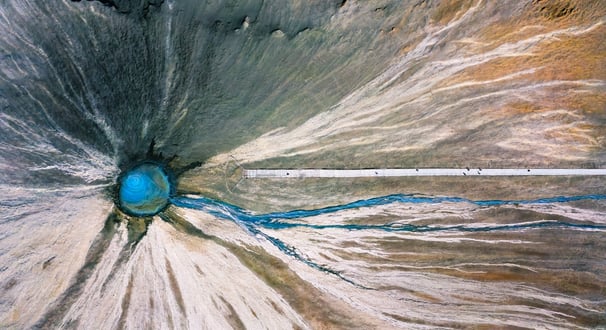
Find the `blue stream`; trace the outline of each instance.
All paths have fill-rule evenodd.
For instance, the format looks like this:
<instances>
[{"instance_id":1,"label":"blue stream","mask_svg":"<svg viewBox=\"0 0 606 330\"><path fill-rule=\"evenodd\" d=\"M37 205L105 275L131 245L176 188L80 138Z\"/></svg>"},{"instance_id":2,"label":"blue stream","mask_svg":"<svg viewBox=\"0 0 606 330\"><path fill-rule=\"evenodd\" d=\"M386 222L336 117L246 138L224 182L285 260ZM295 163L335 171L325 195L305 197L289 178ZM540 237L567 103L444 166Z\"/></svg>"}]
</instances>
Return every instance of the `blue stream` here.
<instances>
[{"instance_id":1,"label":"blue stream","mask_svg":"<svg viewBox=\"0 0 606 330\"><path fill-rule=\"evenodd\" d=\"M298 210L260 214L256 214L231 204L203 197L193 198L179 196L171 198L170 202L176 206L204 211L216 217L234 221L248 230L251 234L260 236L265 238L284 253L293 257L316 269L333 274L346 281L359 287L364 287L344 277L340 273L318 264L300 255L294 247L289 246L280 240L263 232L259 228L279 230L300 227L316 229L377 230L391 232L428 232L445 231L478 232L540 228L562 228L606 230L606 225L590 224L583 224L561 221L547 220L528 223L485 226L481 227L461 225L443 226L434 226L391 223L376 225L352 224L342 224L322 225L307 223L292 223L284 220L296 219L334 213L345 210L399 203L430 204L449 203L468 203L483 207L508 205L543 204L562 203L586 200L606 200L606 195L598 194L574 196L561 196L529 200L482 200L476 201L458 197L429 197L399 194L385 196L361 200L346 204L310 210Z\"/></svg>"},{"instance_id":2,"label":"blue stream","mask_svg":"<svg viewBox=\"0 0 606 330\"><path fill-rule=\"evenodd\" d=\"M568 227L588 229L606 229L606 225L581 224L557 221L543 221L524 224L503 225L480 227L467 227L463 225L449 226L421 226L406 224L391 224L373 225L351 224L318 225L306 223L296 223L281 221L334 213L345 210L398 203L433 204L446 203L469 203L484 207L508 205L542 204L561 203L585 200L606 200L606 195L587 195L566 197L562 196L529 200L483 200L477 201L456 197L422 197L411 195L397 194L357 201L346 204L311 210L296 210L284 212L278 212L263 214L254 214L237 206L204 197L195 198L181 197L175 197L170 200L175 206L201 210L220 218L232 220L242 224L252 224L269 229L285 229L297 227L303 227L315 229L328 229L337 228L351 230L366 230L370 229L388 231L422 232L451 230L466 231L479 231L510 230L530 228L555 227Z\"/></svg>"}]
</instances>

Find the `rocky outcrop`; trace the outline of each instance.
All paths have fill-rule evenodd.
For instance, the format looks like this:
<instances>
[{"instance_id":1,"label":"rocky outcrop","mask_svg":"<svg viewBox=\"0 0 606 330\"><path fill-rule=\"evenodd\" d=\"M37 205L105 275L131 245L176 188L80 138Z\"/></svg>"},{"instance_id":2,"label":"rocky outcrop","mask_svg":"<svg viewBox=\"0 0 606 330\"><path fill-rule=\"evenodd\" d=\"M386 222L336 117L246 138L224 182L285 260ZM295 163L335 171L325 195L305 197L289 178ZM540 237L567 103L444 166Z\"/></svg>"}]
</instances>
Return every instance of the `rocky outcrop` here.
<instances>
[{"instance_id":1,"label":"rocky outcrop","mask_svg":"<svg viewBox=\"0 0 606 330\"><path fill-rule=\"evenodd\" d=\"M159 7L165 0L86 0L89 1L97 1L107 6L114 7L118 11L122 13L132 14L137 15L146 15L149 13L150 7ZM79 2L82 0L70 0L75 2Z\"/></svg>"}]
</instances>

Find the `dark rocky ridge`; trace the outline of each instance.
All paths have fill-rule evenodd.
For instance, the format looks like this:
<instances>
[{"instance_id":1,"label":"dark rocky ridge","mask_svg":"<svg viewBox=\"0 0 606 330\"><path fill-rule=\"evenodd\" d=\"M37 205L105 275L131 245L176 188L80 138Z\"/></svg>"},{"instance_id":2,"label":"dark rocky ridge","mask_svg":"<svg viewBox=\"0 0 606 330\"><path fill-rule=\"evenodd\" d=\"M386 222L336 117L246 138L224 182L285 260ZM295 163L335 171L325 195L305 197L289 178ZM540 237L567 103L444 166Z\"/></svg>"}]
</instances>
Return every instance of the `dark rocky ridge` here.
<instances>
[{"instance_id":1,"label":"dark rocky ridge","mask_svg":"<svg viewBox=\"0 0 606 330\"><path fill-rule=\"evenodd\" d=\"M119 12L128 14L132 14L142 16L146 16L149 12L150 6L159 7L165 0L86 0L89 1L97 1L107 6L113 7ZM82 0L70 0L75 2L79 2Z\"/></svg>"}]
</instances>

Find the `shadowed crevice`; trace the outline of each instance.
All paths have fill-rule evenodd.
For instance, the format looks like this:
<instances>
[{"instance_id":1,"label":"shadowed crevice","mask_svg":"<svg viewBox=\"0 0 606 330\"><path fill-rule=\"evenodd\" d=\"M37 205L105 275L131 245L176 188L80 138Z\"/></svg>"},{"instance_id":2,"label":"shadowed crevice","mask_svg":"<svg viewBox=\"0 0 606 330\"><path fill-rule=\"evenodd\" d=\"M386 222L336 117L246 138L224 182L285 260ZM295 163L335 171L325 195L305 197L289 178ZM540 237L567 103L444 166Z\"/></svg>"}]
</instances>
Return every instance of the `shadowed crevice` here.
<instances>
[{"instance_id":1,"label":"shadowed crevice","mask_svg":"<svg viewBox=\"0 0 606 330\"><path fill-rule=\"evenodd\" d=\"M218 297L222 301L229 311L229 315L226 315L226 319L232 328L238 330L245 330L246 328L244 324L233 306L222 297Z\"/></svg>"},{"instance_id":2,"label":"shadowed crevice","mask_svg":"<svg viewBox=\"0 0 606 330\"><path fill-rule=\"evenodd\" d=\"M325 329L367 329L372 327L360 318L352 318L348 315L360 314L352 311L342 303L323 293L315 287L298 276L287 264L258 247L246 245L242 247L225 242L225 246L235 255L244 266L251 270L254 274L282 296L290 306L310 324L312 328Z\"/></svg>"},{"instance_id":3,"label":"shadowed crevice","mask_svg":"<svg viewBox=\"0 0 606 330\"><path fill-rule=\"evenodd\" d=\"M203 163L198 161L194 162L192 162L180 168L174 170L174 173L176 177L178 177L182 174L190 170L200 167Z\"/></svg>"},{"instance_id":4,"label":"shadowed crevice","mask_svg":"<svg viewBox=\"0 0 606 330\"><path fill-rule=\"evenodd\" d=\"M144 17L148 15L151 7L160 7L164 0L94 0L101 3L106 6L115 8L119 12L125 14L135 14ZM70 0L73 2L79 2L82 0ZM86 0L89 1L94 1L92 0Z\"/></svg>"},{"instance_id":5,"label":"shadowed crevice","mask_svg":"<svg viewBox=\"0 0 606 330\"><path fill-rule=\"evenodd\" d=\"M219 244L223 242L216 237L205 233L204 232L173 212L169 211L164 212L159 214L159 217L164 221L172 225L177 231L181 232L197 237L207 240L211 240Z\"/></svg>"},{"instance_id":6,"label":"shadowed crevice","mask_svg":"<svg viewBox=\"0 0 606 330\"><path fill-rule=\"evenodd\" d=\"M36 324L33 328L38 329L45 329L61 327L67 313L73 304L81 295L87 281L91 276L98 265L116 233L116 230L121 220L117 214L112 212L107 218L104 226L100 233L96 236L89 249L83 265L74 278L71 285L65 291L51 306L40 320ZM68 320L69 327L77 327L77 320Z\"/></svg>"},{"instance_id":7,"label":"shadowed crevice","mask_svg":"<svg viewBox=\"0 0 606 330\"><path fill-rule=\"evenodd\" d=\"M187 318L187 314L183 297L182 292L177 280L173 269L168 259L165 259L165 265L172 293L173 293L178 306L181 312L185 318Z\"/></svg>"},{"instance_id":8,"label":"shadowed crevice","mask_svg":"<svg viewBox=\"0 0 606 330\"><path fill-rule=\"evenodd\" d=\"M121 267L127 263L130 259L138 245L147 234L148 228L152 221L152 218L146 217L145 218L139 217L133 217L128 219L127 227L128 233L128 242L125 244L120 252L118 257L112 266L112 268L102 285L101 293L105 292L105 288L112 282Z\"/></svg>"},{"instance_id":9,"label":"shadowed crevice","mask_svg":"<svg viewBox=\"0 0 606 330\"><path fill-rule=\"evenodd\" d=\"M123 329L126 327L126 323L131 300L132 291L133 287L133 273L129 278L128 284L126 290L125 295L123 296L121 305L122 309L118 323L119 324L119 328Z\"/></svg>"}]
</instances>

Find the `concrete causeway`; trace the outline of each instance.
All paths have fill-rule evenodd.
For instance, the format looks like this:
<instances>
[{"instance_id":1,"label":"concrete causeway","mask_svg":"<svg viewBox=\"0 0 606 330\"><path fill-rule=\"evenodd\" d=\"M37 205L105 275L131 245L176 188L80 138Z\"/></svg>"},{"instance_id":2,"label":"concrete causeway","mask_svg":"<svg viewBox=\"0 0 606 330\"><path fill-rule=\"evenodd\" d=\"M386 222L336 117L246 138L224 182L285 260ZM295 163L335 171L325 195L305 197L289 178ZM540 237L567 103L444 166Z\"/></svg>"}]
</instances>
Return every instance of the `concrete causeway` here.
<instances>
[{"instance_id":1,"label":"concrete causeway","mask_svg":"<svg viewBox=\"0 0 606 330\"><path fill-rule=\"evenodd\" d=\"M406 169L244 169L243 174L244 178L345 178L368 177L413 177L417 176L421 177L430 176L601 176L606 175L606 169L557 169L535 168L497 169L467 168L408 168Z\"/></svg>"}]
</instances>

